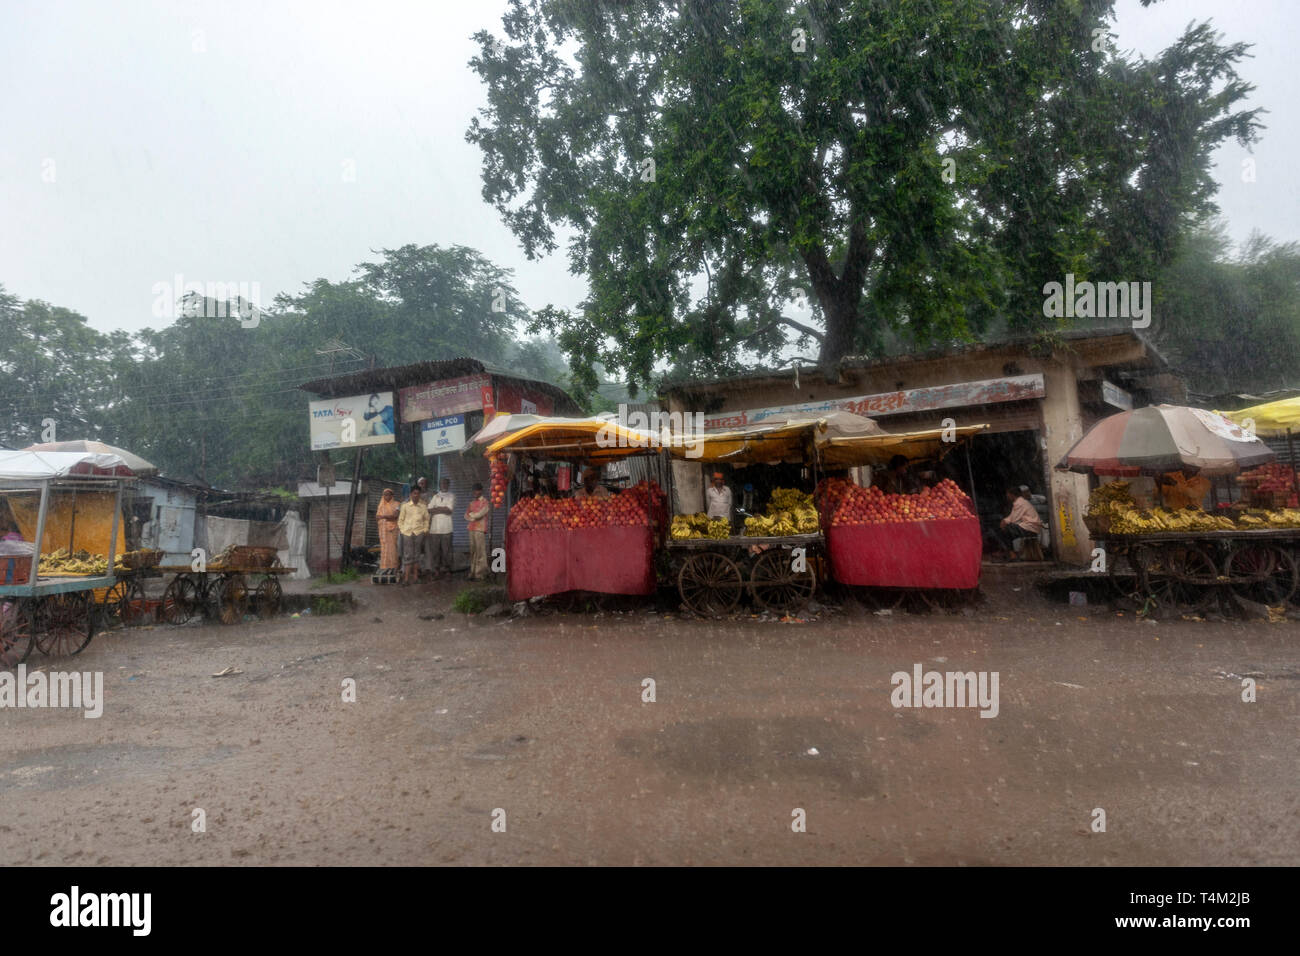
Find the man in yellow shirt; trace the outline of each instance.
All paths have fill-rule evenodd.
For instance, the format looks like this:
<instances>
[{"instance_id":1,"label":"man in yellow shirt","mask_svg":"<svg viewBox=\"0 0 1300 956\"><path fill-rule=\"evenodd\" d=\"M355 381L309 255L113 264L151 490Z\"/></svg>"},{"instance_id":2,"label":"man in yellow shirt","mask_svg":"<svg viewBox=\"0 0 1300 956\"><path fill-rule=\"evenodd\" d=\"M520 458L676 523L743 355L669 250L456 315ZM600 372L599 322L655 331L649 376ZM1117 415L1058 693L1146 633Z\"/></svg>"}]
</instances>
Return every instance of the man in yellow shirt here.
<instances>
[{"instance_id":1,"label":"man in yellow shirt","mask_svg":"<svg viewBox=\"0 0 1300 956\"><path fill-rule=\"evenodd\" d=\"M1157 483L1160 488L1166 508L1175 510L1191 506L1203 508L1205 498L1211 487L1210 481L1199 475L1199 468L1189 466L1177 471L1167 473L1160 478Z\"/></svg>"},{"instance_id":2,"label":"man in yellow shirt","mask_svg":"<svg viewBox=\"0 0 1300 956\"><path fill-rule=\"evenodd\" d=\"M403 575L403 587L418 579L425 538L429 530L431 517L425 505L421 501L420 487L416 486L411 488L410 499L402 504L398 517L398 530L400 538L400 552Z\"/></svg>"}]
</instances>

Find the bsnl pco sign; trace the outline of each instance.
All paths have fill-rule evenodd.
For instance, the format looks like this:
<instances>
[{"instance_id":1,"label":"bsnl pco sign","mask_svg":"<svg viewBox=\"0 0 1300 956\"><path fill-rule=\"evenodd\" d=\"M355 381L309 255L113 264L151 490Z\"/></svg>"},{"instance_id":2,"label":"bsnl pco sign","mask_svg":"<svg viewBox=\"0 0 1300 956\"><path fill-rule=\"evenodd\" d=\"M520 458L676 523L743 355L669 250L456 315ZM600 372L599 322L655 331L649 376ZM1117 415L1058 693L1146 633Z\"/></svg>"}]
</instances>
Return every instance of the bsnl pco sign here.
<instances>
[{"instance_id":1,"label":"bsnl pco sign","mask_svg":"<svg viewBox=\"0 0 1300 956\"><path fill-rule=\"evenodd\" d=\"M455 415L427 420L422 423L422 448L424 456L436 455L459 450L466 443L466 424L464 415Z\"/></svg>"}]
</instances>

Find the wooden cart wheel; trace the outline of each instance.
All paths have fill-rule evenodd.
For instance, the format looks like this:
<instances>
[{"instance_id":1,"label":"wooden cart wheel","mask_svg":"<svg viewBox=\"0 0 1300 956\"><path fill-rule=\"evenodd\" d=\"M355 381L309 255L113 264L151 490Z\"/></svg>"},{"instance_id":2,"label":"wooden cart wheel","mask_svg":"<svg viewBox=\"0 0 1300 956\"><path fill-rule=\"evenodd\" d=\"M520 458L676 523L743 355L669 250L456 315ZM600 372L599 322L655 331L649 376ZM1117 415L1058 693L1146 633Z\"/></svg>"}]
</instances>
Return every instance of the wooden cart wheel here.
<instances>
[{"instance_id":1,"label":"wooden cart wheel","mask_svg":"<svg viewBox=\"0 0 1300 956\"><path fill-rule=\"evenodd\" d=\"M30 599L20 599L0 602L0 668L12 669L29 657L33 643L34 629L34 604Z\"/></svg>"},{"instance_id":2,"label":"wooden cart wheel","mask_svg":"<svg viewBox=\"0 0 1300 956\"><path fill-rule=\"evenodd\" d=\"M1272 607L1286 603L1295 592L1297 584L1297 567L1293 556L1285 550L1274 545L1252 542L1238 545L1228 555L1224 563L1224 570L1230 590L1238 598Z\"/></svg>"},{"instance_id":3,"label":"wooden cart wheel","mask_svg":"<svg viewBox=\"0 0 1300 956\"><path fill-rule=\"evenodd\" d=\"M1137 545L1130 547L1118 547L1106 550L1107 564L1106 570L1111 592L1116 598L1130 598L1140 601L1143 593L1143 570L1151 563L1150 550L1146 545Z\"/></svg>"},{"instance_id":4,"label":"wooden cart wheel","mask_svg":"<svg viewBox=\"0 0 1300 956\"><path fill-rule=\"evenodd\" d=\"M216 597L218 615L222 624L230 625L240 623L248 608L250 593L243 575L237 572L222 575L212 589Z\"/></svg>"},{"instance_id":5,"label":"wooden cart wheel","mask_svg":"<svg viewBox=\"0 0 1300 956\"><path fill-rule=\"evenodd\" d=\"M275 617L280 614L282 603L282 588L276 576L268 574L256 589L256 611L260 619L267 619Z\"/></svg>"},{"instance_id":6,"label":"wooden cart wheel","mask_svg":"<svg viewBox=\"0 0 1300 956\"><path fill-rule=\"evenodd\" d=\"M763 552L755 561L751 569L749 587L751 595L757 604L774 611L788 612L803 607L812 596L816 586L816 577L806 556L801 572L794 570L792 550L778 548Z\"/></svg>"},{"instance_id":7,"label":"wooden cart wheel","mask_svg":"<svg viewBox=\"0 0 1300 956\"><path fill-rule=\"evenodd\" d=\"M95 620L94 605L89 590L52 595L43 601L36 619L35 645L45 654L57 657L76 655L86 647L92 639Z\"/></svg>"},{"instance_id":8,"label":"wooden cart wheel","mask_svg":"<svg viewBox=\"0 0 1300 956\"><path fill-rule=\"evenodd\" d=\"M110 629L120 626L136 626L142 623L144 615L144 590L139 581L133 578L125 578L119 580L110 588L100 609L100 621L103 628Z\"/></svg>"},{"instance_id":9,"label":"wooden cart wheel","mask_svg":"<svg viewBox=\"0 0 1300 956\"><path fill-rule=\"evenodd\" d=\"M184 574L179 574L170 582L164 592L161 613L162 618L167 624L178 625L185 624L201 610L203 603L203 597L197 584L191 576Z\"/></svg>"},{"instance_id":10,"label":"wooden cart wheel","mask_svg":"<svg viewBox=\"0 0 1300 956\"><path fill-rule=\"evenodd\" d=\"M704 616L729 613L738 606L744 585L742 573L736 563L721 553L710 551L703 551L691 555L685 560L678 576L678 588L680 597L688 609L694 613Z\"/></svg>"},{"instance_id":11,"label":"wooden cart wheel","mask_svg":"<svg viewBox=\"0 0 1300 956\"><path fill-rule=\"evenodd\" d=\"M1171 609L1200 609L1212 601L1217 594L1218 570L1213 557L1199 545L1178 543L1164 546L1143 571L1144 590L1159 606Z\"/></svg>"}]
</instances>

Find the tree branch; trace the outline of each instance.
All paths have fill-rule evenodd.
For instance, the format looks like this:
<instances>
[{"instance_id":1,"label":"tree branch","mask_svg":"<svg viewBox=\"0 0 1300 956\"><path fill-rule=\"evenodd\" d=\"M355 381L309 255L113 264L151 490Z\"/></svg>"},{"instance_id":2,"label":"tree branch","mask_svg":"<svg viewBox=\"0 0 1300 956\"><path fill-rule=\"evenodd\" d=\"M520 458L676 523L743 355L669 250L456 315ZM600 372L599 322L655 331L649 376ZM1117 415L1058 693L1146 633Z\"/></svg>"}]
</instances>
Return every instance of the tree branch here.
<instances>
[{"instance_id":1,"label":"tree branch","mask_svg":"<svg viewBox=\"0 0 1300 956\"><path fill-rule=\"evenodd\" d=\"M780 316L748 335L736 340L741 344L762 335L779 325L784 325L795 329L802 333L810 336L820 343L824 341L824 335L821 331L785 316Z\"/></svg>"}]
</instances>

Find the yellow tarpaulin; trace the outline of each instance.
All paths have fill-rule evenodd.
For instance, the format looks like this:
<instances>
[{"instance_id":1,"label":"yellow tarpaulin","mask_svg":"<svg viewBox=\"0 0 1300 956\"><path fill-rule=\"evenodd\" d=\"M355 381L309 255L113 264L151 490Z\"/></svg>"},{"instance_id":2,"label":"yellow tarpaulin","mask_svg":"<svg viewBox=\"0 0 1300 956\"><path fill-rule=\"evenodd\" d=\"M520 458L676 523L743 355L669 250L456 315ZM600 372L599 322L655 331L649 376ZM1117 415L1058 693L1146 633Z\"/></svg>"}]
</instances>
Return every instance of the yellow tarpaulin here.
<instances>
[{"instance_id":1,"label":"yellow tarpaulin","mask_svg":"<svg viewBox=\"0 0 1300 956\"><path fill-rule=\"evenodd\" d=\"M988 428L987 424L947 428L940 428L893 434L853 437L833 437L818 443L822 462L829 467L847 467L885 464L895 455L902 455L910 459L938 459L955 447L958 441L976 434Z\"/></svg>"},{"instance_id":2,"label":"yellow tarpaulin","mask_svg":"<svg viewBox=\"0 0 1300 956\"><path fill-rule=\"evenodd\" d=\"M44 555L65 547L72 551L84 550L93 554L107 554L117 496L115 492L89 491L51 488L41 551ZM24 540L31 542L35 539L40 500L40 492L23 492L4 495ZM115 555L125 553L124 522L119 519Z\"/></svg>"},{"instance_id":3,"label":"yellow tarpaulin","mask_svg":"<svg viewBox=\"0 0 1300 956\"><path fill-rule=\"evenodd\" d=\"M1284 437L1289 428L1300 437L1300 397L1261 404L1233 412L1219 412L1224 416L1239 425L1245 426L1248 419L1253 420L1255 435L1267 437Z\"/></svg>"},{"instance_id":4,"label":"yellow tarpaulin","mask_svg":"<svg viewBox=\"0 0 1300 956\"><path fill-rule=\"evenodd\" d=\"M555 460L582 460L594 462L616 461L637 454L657 453L660 447L657 437L648 432L624 427L612 421L597 419L575 419L563 422L551 421L538 422L511 433L487 446L486 453L490 455L512 453L528 454Z\"/></svg>"}]
</instances>

